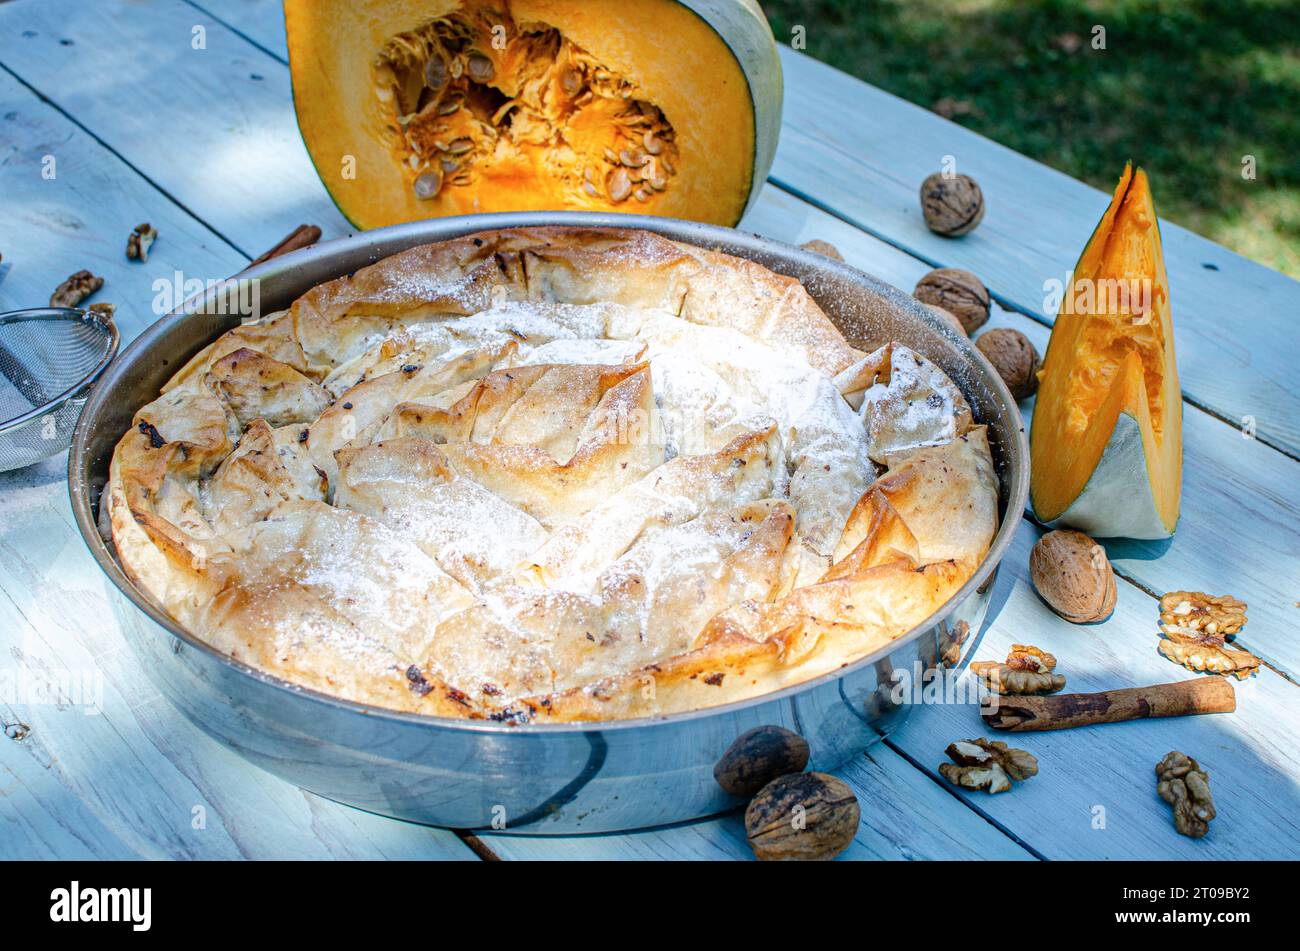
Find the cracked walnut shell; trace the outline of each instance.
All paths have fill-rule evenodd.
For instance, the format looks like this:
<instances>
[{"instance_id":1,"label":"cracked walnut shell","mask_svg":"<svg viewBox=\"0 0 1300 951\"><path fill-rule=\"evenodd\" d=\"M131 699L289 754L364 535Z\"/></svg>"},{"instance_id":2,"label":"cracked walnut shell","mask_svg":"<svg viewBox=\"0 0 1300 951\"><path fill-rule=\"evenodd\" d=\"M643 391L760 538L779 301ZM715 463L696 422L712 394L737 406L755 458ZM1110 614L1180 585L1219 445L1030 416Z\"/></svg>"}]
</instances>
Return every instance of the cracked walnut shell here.
<instances>
[{"instance_id":1,"label":"cracked walnut shell","mask_svg":"<svg viewBox=\"0 0 1300 951\"><path fill-rule=\"evenodd\" d=\"M971 663L971 669L989 690L1003 695L1020 695L1050 693L1058 691L1066 685L1066 677L1053 673L1057 659L1051 654L1031 645L1013 644L1005 662L982 661Z\"/></svg>"},{"instance_id":2,"label":"cracked walnut shell","mask_svg":"<svg viewBox=\"0 0 1300 951\"><path fill-rule=\"evenodd\" d=\"M989 319L990 295L980 279L970 271L958 268L938 268L929 272L919 280L913 291L913 297L921 302L943 309L958 319L967 335L973 333Z\"/></svg>"},{"instance_id":3,"label":"cracked walnut shell","mask_svg":"<svg viewBox=\"0 0 1300 951\"><path fill-rule=\"evenodd\" d=\"M1173 807L1173 821L1178 832L1188 837L1197 838L1203 837L1208 832L1209 822L1215 818L1216 812L1209 786L1208 773L1202 769L1197 761L1178 751L1170 751L1155 768L1158 779L1157 793Z\"/></svg>"},{"instance_id":4,"label":"cracked walnut shell","mask_svg":"<svg viewBox=\"0 0 1300 951\"><path fill-rule=\"evenodd\" d=\"M1037 758L1025 751L1008 747L1005 743L981 738L955 741L944 750L953 762L940 764L939 773L954 785L975 790L982 789L994 794L1010 790L1013 781L1022 781L1038 773Z\"/></svg>"}]
</instances>

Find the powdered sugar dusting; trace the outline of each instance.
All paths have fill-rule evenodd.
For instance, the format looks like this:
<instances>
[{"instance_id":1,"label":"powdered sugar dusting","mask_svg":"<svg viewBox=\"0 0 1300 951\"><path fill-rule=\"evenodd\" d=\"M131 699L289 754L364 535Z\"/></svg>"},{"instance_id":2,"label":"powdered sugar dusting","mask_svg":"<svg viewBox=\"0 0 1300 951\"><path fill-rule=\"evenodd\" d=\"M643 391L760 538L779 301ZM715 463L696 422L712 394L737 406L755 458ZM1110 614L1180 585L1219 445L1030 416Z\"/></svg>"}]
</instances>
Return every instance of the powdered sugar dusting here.
<instances>
[{"instance_id":1,"label":"powdered sugar dusting","mask_svg":"<svg viewBox=\"0 0 1300 951\"><path fill-rule=\"evenodd\" d=\"M323 384L335 400L330 419L346 449L314 460L330 471L330 499L289 499L263 520L226 536L234 554L225 568L249 604L218 623L225 638L245 623L248 639L265 630L278 663L310 666L313 649L334 683L350 664L367 676L400 679L405 665L426 666L477 699L492 675L490 708L507 704L539 682L580 685L687 651L710 618L747 597L760 600L820 576L854 505L877 473L871 461L889 450L954 438L961 408L928 367L897 347L891 379L864 387L857 413L827 374L811 365L803 349L680 317L681 294L670 285L653 305L516 300L462 277L444 278L415 265L398 269L372 299L385 303L428 302L366 336L359 355L332 369ZM643 269L691 252L647 236L607 252ZM353 405L369 427L358 439L341 432ZM648 362L654 411L638 369ZM304 424L299 442L315 449L317 436ZM294 483L304 495L314 493L308 474ZM782 549L793 522L795 557ZM384 407L388 399L407 405L399 417ZM582 372L524 369L550 366L587 368ZM774 513L761 545L754 536Z\"/></svg>"}]
</instances>

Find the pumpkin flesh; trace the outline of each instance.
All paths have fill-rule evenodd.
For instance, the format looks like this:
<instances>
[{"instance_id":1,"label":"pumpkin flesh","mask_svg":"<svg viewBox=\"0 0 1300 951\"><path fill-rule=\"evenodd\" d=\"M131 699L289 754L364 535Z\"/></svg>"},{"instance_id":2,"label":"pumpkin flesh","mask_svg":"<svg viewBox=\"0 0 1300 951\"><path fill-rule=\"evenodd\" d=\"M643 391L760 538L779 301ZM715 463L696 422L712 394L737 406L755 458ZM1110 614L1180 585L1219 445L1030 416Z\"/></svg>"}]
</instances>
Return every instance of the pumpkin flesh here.
<instances>
[{"instance_id":1,"label":"pumpkin flesh","mask_svg":"<svg viewBox=\"0 0 1300 951\"><path fill-rule=\"evenodd\" d=\"M351 222L366 228L436 216L512 210L562 209L632 211L732 224L742 215L755 184L755 109L743 70L721 36L678 0L640 0L634 5L608 0L434 0L360 0L354 3L285 0L296 109L304 140L331 195Z\"/></svg>"},{"instance_id":2,"label":"pumpkin flesh","mask_svg":"<svg viewBox=\"0 0 1300 951\"><path fill-rule=\"evenodd\" d=\"M1098 536L1159 538L1171 536L1177 524L1181 491L1181 398L1176 367L1168 287L1155 210L1146 173L1127 167L1109 206L1078 263L1055 324L1041 374L1031 433L1031 498L1036 516L1046 524L1072 526Z\"/></svg>"}]
</instances>

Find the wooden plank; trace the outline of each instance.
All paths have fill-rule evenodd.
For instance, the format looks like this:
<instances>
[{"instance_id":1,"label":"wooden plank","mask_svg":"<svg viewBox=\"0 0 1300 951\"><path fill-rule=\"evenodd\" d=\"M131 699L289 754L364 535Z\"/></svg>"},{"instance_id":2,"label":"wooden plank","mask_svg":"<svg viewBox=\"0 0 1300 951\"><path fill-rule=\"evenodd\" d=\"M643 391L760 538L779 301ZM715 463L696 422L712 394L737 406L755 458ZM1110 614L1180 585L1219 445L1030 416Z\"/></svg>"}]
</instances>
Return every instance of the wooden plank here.
<instances>
[{"instance_id":1,"label":"wooden plank","mask_svg":"<svg viewBox=\"0 0 1300 951\"><path fill-rule=\"evenodd\" d=\"M782 135L772 179L917 256L937 264L966 267L980 275L993 292L1019 309L1050 324L1056 314L1044 310L1044 280L1065 280L1106 205L1109 196L922 109L801 54L781 48L786 94ZM1181 383L1189 398L1235 424L1253 416L1259 435L1295 455L1300 453L1300 389L1294 385L1295 314L1300 311L1300 283L1239 256L1167 221L1161 227L1171 289ZM945 156L955 158L957 170L975 176L985 194L987 213L978 230L956 241L931 234L923 224L917 194L924 177L940 169Z\"/></svg>"},{"instance_id":2,"label":"wooden plank","mask_svg":"<svg viewBox=\"0 0 1300 951\"><path fill-rule=\"evenodd\" d=\"M0 704L0 719L15 735L0 741L0 857L431 857L472 859L474 855L452 833L412 828L322 800L277 780L216 744L168 707L124 648L110 608L110 586L90 558L70 519L61 455L38 466L0 475ZM119 301L118 319L127 338L152 321L152 281L181 269L192 276L222 277L241 267L246 259L8 75L0 75L0 122L13 131L0 155L0 233L22 239L2 249L11 267L0 289L0 309L45 303L55 283L83 266L107 277L101 298ZM46 702L21 702L32 683L103 689L102 710L90 716L63 691ZM127 232L147 216L163 234L147 264L129 263L123 253ZM41 179L41 156L56 156L57 177ZM207 812L206 829L193 829L191 810L199 805Z\"/></svg>"},{"instance_id":3,"label":"wooden plank","mask_svg":"<svg viewBox=\"0 0 1300 951\"><path fill-rule=\"evenodd\" d=\"M0 710L7 724L21 720L31 731L19 741L1 738L0 784L15 784L24 795L0 798L4 824L25 830L20 837L0 839L0 856L10 858L40 854L188 858L475 858L453 833L400 824L320 799L260 770L206 736L164 701L126 646L114 617L113 599L121 598L92 561L73 525L65 488L57 483L27 485L22 473L0 475L0 634L5 682L14 686L17 701ZM43 809L15 815L27 797L45 802ZM88 813L98 822L81 824Z\"/></svg>"},{"instance_id":4,"label":"wooden plank","mask_svg":"<svg viewBox=\"0 0 1300 951\"><path fill-rule=\"evenodd\" d=\"M216 229L249 258L259 254L305 220L321 225L326 238L348 234L352 229L332 205L311 166L294 121L288 72L284 64L181 0L140 3L111 2L88 4L59 0L34 4L20 0L0 6L0 41L4 65L88 127L105 144L170 194L185 196L184 206ZM149 51L148 82L121 67L121 50ZM194 50L195 28L201 28L204 48ZM261 200L242 200L252 189Z\"/></svg>"},{"instance_id":5,"label":"wooden plank","mask_svg":"<svg viewBox=\"0 0 1300 951\"><path fill-rule=\"evenodd\" d=\"M1183 516L1173 541L1160 543L1112 539L1104 543L1119 573L1156 594L1183 589L1228 593L1249 602L1251 622L1241 634L1240 642L1293 678L1300 674L1300 641L1291 634L1300 620L1296 601L1300 593L1300 527L1300 464L1258 440L1246 440L1241 433L1195 407L1185 403ZM770 185L743 225L749 229L796 244L817 237L837 245L849 263L909 291L930 266ZM1045 351L1050 329L1017 313L994 306L988 327L1009 326L1026 333L1041 353ZM1033 400L1020 404L1028 424Z\"/></svg>"},{"instance_id":6,"label":"wooden plank","mask_svg":"<svg viewBox=\"0 0 1300 951\"><path fill-rule=\"evenodd\" d=\"M1298 689L1270 670L1236 685L1238 708L1235 713L1115 724L1048 733L999 735L985 728L974 705L950 703L917 710L888 741L920 764L936 772L947 744L957 739L985 736L1004 740L1039 757L1040 774L1004 794L960 793L980 812L1051 859L1282 859L1300 854L1300 748L1294 743ZM977 652L979 659L1003 659L1011 643L1032 643L1056 655L1069 690L1087 692L1198 677L1157 654L1153 598L1130 584L1121 581L1115 615L1102 625L1074 626L1056 616L1040 601L1026 575L1028 551L1040 532L1026 521L1001 567L998 585L1007 595ZM1175 748L1199 760L1209 772L1218 813L1207 838L1193 841L1174 832L1168 807L1155 793L1154 765Z\"/></svg>"},{"instance_id":7,"label":"wooden plank","mask_svg":"<svg viewBox=\"0 0 1300 951\"><path fill-rule=\"evenodd\" d=\"M124 166L112 153L32 94L9 74L0 73L0 188L0 232L6 272L0 284L0 310L47 305L51 293L70 274L84 268L106 278L105 286L90 301L109 301L118 304L116 320L125 342L162 315L154 312L155 280L173 281L177 271L202 280L224 278L245 265L247 259L213 232ZM135 225L149 220L161 233L145 264L125 259L126 239ZM53 179L41 174L52 159Z\"/></svg>"},{"instance_id":8,"label":"wooden plank","mask_svg":"<svg viewBox=\"0 0 1300 951\"><path fill-rule=\"evenodd\" d=\"M863 811L857 836L839 860L888 859L995 859L1022 860L1036 857L974 812L953 800L952 795L887 746L879 744L835 773L853 788ZM564 837L528 837L488 834L478 836L498 855L508 859L592 859L596 860L673 859L754 859L746 841L742 812L736 812L711 820L620 835Z\"/></svg>"},{"instance_id":9,"label":"wooden plank","mask_svg":"<svg viewBox=\"0 0 1300 951\"><path fill-rule=\"evenodd\" d=\"M266 51L282 61L287 62L287 48L282 0L218 0L185 0L192 6L202 11L212 18L229 26Z\"/></svg>"}]
</instances>

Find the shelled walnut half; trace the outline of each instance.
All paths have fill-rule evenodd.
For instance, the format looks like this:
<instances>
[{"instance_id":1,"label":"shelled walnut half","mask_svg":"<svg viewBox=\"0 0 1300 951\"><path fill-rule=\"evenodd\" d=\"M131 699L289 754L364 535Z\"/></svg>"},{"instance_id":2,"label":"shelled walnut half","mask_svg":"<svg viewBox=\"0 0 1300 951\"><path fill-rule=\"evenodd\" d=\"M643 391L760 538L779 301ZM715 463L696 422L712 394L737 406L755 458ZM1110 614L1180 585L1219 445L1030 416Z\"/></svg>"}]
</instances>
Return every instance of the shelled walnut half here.
<instances>
[{"instance_id":1,"label":"shelled walnut half","mask_svg":"<svg viewBox=\"0 0 1300 951\"><path fill-rule=\"evenodd\" d=\"M1203 837L1208 832L1209 822L1215 818L1216 812L1209 786L1209 774L1202 769L1197 761L1178 751L1170 751L1155 768L1158 779L1157 793L1173 807L1173 819L1177 831L1183 835L1195 838Z\"/></svg>"},{"instance_id":2,"label":"shelled walnut half","mask_svg":"<svg viewBox=\"0 0 1300 951\"><path fill-rule=\"evenodd\" d=\"M1165 657L1194 671L1229 674L1243 680L1259 668L1260 659L1248 651L1228 645L1227 641L1242 629L1246 622L1247 604L1229 596L1212 596L1202 592L1174 591L1166 594L1160 601L1160 626L1166 638L1159 643L1159 651Z\"/></svg>"},{"instance_id":3,"label":"shelled walnut half","mask_svg":"<svg viewBox=\"0 0 1300 951\"><path fill-rule=\"evenodd\" d=\"M73 308L100 289L104 283L104 278L94 275L88 270L81 270L71 275L57 287L51 296L49 303L51 307Z\"/></svg>"},{"instance_id":4,"label":"shelled walnut half","mask_svg":"<svg viewBox=\"0 0 1300 951\"><path fill-rule=\"evenodd\" d=\"M128 239L126 249L127 259L138 260L143 263L148 261L149 250L158 237L158 231L150 223L146 222L136 226Z\"/></svg>"},{"instance_id":5,"label":"shelled walnut half","mask_svg":"<svg viewBox=\"0 0 1300 951\"><path fill-rule=\"evenodd\" d=\"M1173 628L1181 632L1192 631L1203 631L1211 634L1230 635L1238 633L1246 623L1247 604L1230 596L1214 596L1195 591L1173 591L1165 594L1160 600L1160 620L1162 629L1167 633Z\"/></svg>"},{"instance_id":6,"label":"shelled walnut half","mask_svg":"<svg viewBox=\"0 0 1300 951\"><path fill-rule=\"evenodd\" d=\"M996 693L1007 695L1018 695L1052 693L1061 690L1066 685L1066 677L1053 673L1057 659L1051 654L1031 645L1013 644L1005 662L986 661L972 662L971 669L988 689Z\"/></svg>"},{"instance_id":7,"label":"shelled walnut half","mask_svg":"<svg viewBox=\"0 0 1300 951\"><path fill-rule=\"evenodd\" d=\"M975 790L983 789L992 794L1000 793L1010 789L1013 781L1022 781L1038 773L1037 759L1026 751L1007 747L1006 743L981 738L956 741L944 750L952 762L939 765L939 774L955 785Z\"/></svg>"}]
</instances>

